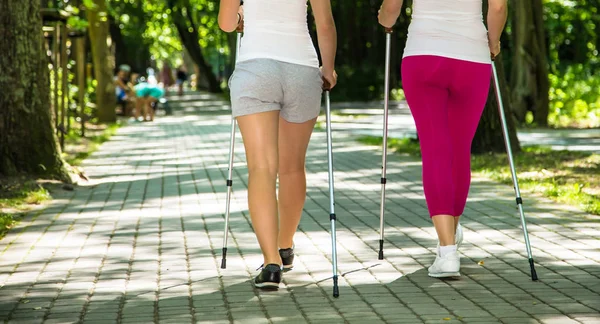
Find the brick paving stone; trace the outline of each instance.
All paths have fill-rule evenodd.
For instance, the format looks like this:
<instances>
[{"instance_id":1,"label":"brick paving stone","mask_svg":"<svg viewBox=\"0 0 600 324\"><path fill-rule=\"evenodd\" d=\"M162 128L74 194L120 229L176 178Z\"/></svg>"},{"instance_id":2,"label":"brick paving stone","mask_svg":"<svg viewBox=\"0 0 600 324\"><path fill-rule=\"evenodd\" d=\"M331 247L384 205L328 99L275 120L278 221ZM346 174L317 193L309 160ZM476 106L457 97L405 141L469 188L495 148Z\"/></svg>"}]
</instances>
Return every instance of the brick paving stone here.
<instances>
[{"instance_id":1,"label":"brick paving stone","mask_svg":"<svg viewBox=\"0 0 600 324\"><path fill-rule=\"evenodd\" d=\"M82 164L91 181L70 192L53 191L54 202L45 209L28 215L0 241L0 317L8 322L40 323L45 315L48 323L82 319L84 323L152 323L157 315L161 322L188 323L495 323L600 323L600 269L600 218L527 192L523 193L532 247L540 282L531 282L512 187L474 177L469 201L461 222L465 230L465 243L462 248L462 278L450 282L429 278L426 269L434 259L435 233L429 219L421 185L420 160L405 156L389 155L386 212L385 260L378 260L381 150L355 142L355 122L334 117L334 146L340 299L332 298L326 149L324 131L315 131L307 157L308 195L296 242L296 269L284 275L284 288L275 293L260 293L250 284L262 259L250 225L246 199L247 173L242 142L237 134L227 270L220 268L230 127L231 119L221 100L199 92L172 99L175 115L158 117L154 123L129 124ZM376 128L374 118L366 118L362 126ZM211 109L210 113L194 106L194 102ZM393 115L405 113L404 108L392 110Z\"/></svg>"},{"instance_id":2,"label":"brick paving stone","mask_svg":"<svg viewBox=\"0 0 600 324\"><path fill-rule=\"evenodd\" d=\"M43 318L36 318L38 319L30 318L25 319L21 318L18 318L20 319L15 319L8 321L4 322L10 324L38 324L43 322L48 323L52 323L50 320L46 321L43 320ZM63 322L57 322L60 323L65 323Z\"/></svg>"},{"instance_id":3,"label":"brick paving stone","mask_svg":"<svg viewBox=\"0 0 600 324\"><path fill-rule=\"evenodd\" d=\"M81 323L88 324L102 324L106 323L107 324L117 323L117 321L116 320L108 319L97 319L95 320L85 320ZM146 323L148 323L147 321Z\"/></svg>"},{"instance_id":4,"label":"brick paving stone","mask_svg":"<svg viewBox=\"0 0 600 324\"><path fill-rule=\"evenodd\" d=\"M50 318L46 320L42 323L57 324L65 324L78 323L79 321L78 319L74 319L56 318Z\"/></svg>"}]
</instances>

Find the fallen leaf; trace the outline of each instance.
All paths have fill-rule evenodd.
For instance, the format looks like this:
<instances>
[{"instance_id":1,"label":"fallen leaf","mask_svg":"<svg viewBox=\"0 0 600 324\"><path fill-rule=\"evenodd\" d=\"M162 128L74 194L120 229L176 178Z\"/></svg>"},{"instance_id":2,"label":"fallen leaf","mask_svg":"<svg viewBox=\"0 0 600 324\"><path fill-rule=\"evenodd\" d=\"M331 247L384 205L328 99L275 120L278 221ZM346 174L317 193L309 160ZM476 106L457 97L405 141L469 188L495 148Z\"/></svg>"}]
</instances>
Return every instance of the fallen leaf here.
<instances>
[{"instance_id":1,"label":"fallen leaf","mask_svg":"<svg viewBox=\"0 0 600 324\"><path fill-rule=\"evenodd\" d=\"M480 261L479 260L478 265L483 266L484 265L484 261L482 261L484 260Z\"/></svg>"},{"instance_id":2,"label":"fallen leaf","mask_svg":"<svg viewBox=\"0 0 600 324\"><path fill-rule=\"evenodd\" d=\"M452 319L448 317L444 318L443 319L443 320L448 321L449 321Z\"/></svg>"},{"instance_id":3,"label":"fallen leaf","mask_svg":"<svg viewBox=\"0 0 600 324\"><path fill-rule=\"evenodd\" d=\"M30 302L30 300L24 299L26 300L22 300L21 303L26 304Z\"/></svg>"},{"instance_id":4,"label":"fallen leaf","mask_svg":"<svg viewBox=\"0 0 600 324\"><path fill-rule=\"evenodd\" d=\"M37 310L41 310L42 308L43 307L39 307L39 306L32 309Z\"/></svg>"}]
</instances>

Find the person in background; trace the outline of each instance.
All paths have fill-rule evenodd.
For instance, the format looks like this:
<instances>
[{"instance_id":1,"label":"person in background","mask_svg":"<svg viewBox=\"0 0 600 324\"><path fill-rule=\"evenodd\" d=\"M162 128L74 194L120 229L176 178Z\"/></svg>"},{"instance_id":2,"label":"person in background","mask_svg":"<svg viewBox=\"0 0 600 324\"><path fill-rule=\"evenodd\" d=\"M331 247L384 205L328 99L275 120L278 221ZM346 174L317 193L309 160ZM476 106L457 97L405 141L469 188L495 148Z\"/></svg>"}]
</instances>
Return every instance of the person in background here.
<instances>
[{"instance_id":1,"label":"person in background","mask_svg":"<svg viewBox=\"0 0 600 324\"><path fill-rule=\"evenodd\" d=\"M160 71L159 76L159 82L162 83L166 93L168 94L168 92L169 88L173 86L175 84L172 69L170 65L167 61L165 61Z\"/></svg>"},{"instance_id":2,"label":"person in background","mask_svg":"<svg viewBox=\"0 0 600 324\"><path fill-rule=\"evenodd\" d=\"M117 100L117 105L121 106L121 113L123 116L127 116L131 110L132 99L133 99L135 95L132 89L129 84L130 80L130 75L131 69L129 65L124 64L120 65L117 73L114 78L115 86L115 92Z\"/></svg>"},{"instance_id":3,"label":"person in background","mask_svg":"<svg viewBox=\"0 0 600 324\"><path fill-rule=\"evenodd\" d=\"M157 85L158 84L158 80L156 76L156 73L153 67L148 67L146 71L147 73L147 82L153 85Z\"/></svg>"},{"instance_id":4,"label":"person in background","mask_svg":"<svg viewBox=\"0 0 600 324\"><path fill-rule=\"evenodd\" d=\"M177 69L176 76L176 83L178 87L178 95L183 95L183 92L184 84L187 80L188 79L187 72L184 65L182 65Z\"/></svg>"}]
</instances>

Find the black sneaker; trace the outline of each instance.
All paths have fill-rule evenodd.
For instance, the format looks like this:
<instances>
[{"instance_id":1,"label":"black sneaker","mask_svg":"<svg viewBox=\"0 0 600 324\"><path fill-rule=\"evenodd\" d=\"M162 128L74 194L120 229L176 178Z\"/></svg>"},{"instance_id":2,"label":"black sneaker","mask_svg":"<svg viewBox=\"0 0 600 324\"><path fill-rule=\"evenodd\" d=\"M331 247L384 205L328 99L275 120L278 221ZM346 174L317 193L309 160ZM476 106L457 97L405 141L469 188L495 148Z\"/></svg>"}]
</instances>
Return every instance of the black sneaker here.
<instances>
[{"instance_id":1,"label":"black sneaker","mask_svg":"<svg viewBox=\"0 0 600 324\"><path fill-rule=\"evenodd\" d=\"M258 288L265 289L278 289L282 279L282 272L280 266L276 264L269 264L263 267L259 275L255 278L254 282L254 286Z\"/></svg>"},{"instance_id":2,"label":"black sneaker","mask_svg":"<svg viewBox=\"0 0 600 324\"><path fill-rule=\"evenodd\" d=\"M279 249L279 253L282 260L284 271L288 271L292 269L293 268L294 254L293 248L289 248L285 249Z\"/></svg>"}]
</instances>

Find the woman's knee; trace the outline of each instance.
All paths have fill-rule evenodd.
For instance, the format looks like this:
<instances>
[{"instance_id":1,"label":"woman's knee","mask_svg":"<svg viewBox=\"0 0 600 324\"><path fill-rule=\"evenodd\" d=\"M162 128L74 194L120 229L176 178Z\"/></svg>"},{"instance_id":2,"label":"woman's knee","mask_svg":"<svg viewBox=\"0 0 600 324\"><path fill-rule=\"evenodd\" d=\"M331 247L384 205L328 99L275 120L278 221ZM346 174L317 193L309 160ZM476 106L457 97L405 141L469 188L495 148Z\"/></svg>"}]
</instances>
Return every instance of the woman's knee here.
<instances>
[{"instance_id":1,"label":"woman's knee","mask_svg":"<svg viewBox=\"0 0 600 324\"><path fill-rule=\"evenodd\" d=\"M264 160L262 161L258 161L250 162L249 160L248 167L249 175L260 175L267 176L271 179L276 179L278 174L278 163L275 161Z\"/></svg>"},{"instance_id":2,"label":"woman's knee","mask_svg":"<svg viewBox=\"0 0 600 324\"><path fill-rule=\"evenodd\" d=\"M278 171L279 175L287 175L292 174L305 173L305 162L304 158L297 158L299 159L294 159L293 161L288 159L283 163L279 166Z\"/></svg>"}]
</instances>

